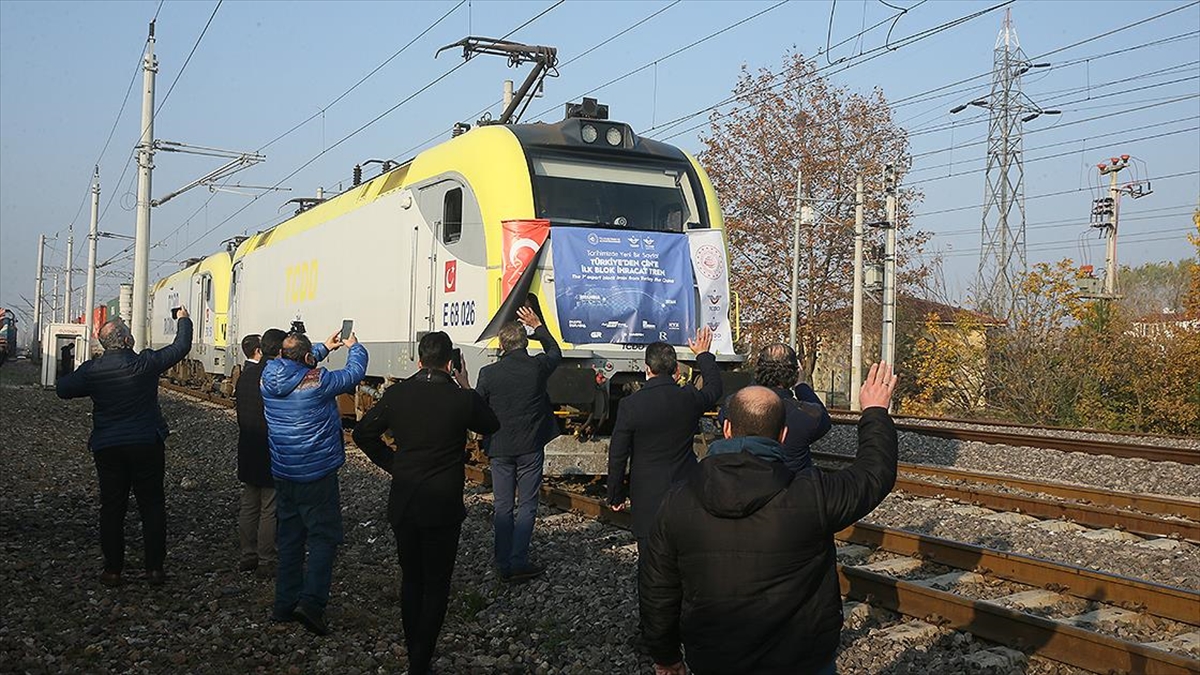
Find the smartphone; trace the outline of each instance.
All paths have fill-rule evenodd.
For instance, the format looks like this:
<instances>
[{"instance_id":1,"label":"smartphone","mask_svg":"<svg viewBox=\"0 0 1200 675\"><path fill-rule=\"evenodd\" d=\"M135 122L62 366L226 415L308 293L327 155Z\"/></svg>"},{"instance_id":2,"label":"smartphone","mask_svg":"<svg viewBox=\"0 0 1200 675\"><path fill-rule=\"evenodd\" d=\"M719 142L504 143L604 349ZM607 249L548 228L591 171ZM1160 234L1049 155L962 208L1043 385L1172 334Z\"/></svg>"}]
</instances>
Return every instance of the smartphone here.
<instances>
[{"instance_id":1,"label":"smartphone","mask_svg":"<svg viewBox=\"0 0 1200 675\"><path fill-rule=\"evenodd\" d=\"M462 355L461 349L457 348L452 349L451 362L451 366L454 372L461 372L463 368Z\"/></svg>"},{"instance_id":2,"label":"smartphone","mask_svg":"<svg viewBox=\"0 0 1200 675\"><path fill-rule=\"evenodd\" d=\"M340 339L343 341L347 340L351 335L353 328L353 319L344 319L341 326Z\"/></svg>"},{"instance_id":3,"label":"smartphone","mask_svg":"<svg viewBox=\"0 0 1200 675\"><path fill-rule=\"evenodd\" d=\"M173 307L175 308L171 308L171 317L174 321L174 319L178 319L178 314L182 307Z\"/></svg>"}]
</instances>

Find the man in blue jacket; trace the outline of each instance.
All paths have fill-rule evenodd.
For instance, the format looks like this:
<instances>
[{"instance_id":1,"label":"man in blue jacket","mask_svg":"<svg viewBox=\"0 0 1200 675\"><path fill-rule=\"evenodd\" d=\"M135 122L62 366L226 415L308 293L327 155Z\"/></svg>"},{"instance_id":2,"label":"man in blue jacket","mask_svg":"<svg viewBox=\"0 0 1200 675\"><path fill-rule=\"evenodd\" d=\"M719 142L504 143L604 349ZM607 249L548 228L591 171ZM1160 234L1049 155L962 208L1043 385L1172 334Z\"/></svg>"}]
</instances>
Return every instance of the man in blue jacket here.
<instances>
[{"instance_id":1,"label":"man in blue jacket","mask_svg":"<svg viewBox=\"0 0 1200 675\"><path fill-rule=\"evenodd\" d=\"M262 371L261 385L276 494L277 536L277 568L276 591L272 618L276 621L300 621L309 631L322 636L329 632L323 616L329 597L335 551L343 539L337 471L345 460L341 421L336 396L353 393L366 372L368 354L352 333L344 343L349 346L346 369L332 371L315 367L321 354L303 334L293 334L284 341L280 358L269 361ZM331 350L341 345L341 340L332 340Z\"/></svg>"},{"instance_id":2,"label":"man in blue jacket","mask_svg":"<svg viewBox=\"0 0 1200 675\"><path fill-rule=\"evenodd\" d=\"M107 322L99 329L98 338L105 351L100 357L88 361L56 382L57 395L64 399L90 396L93 401L93 429L89 442L97 470L101 502L100 529L104 568L99 580L106 586L120 586L124 559L124 524L130 490L134 491L142 520L146 577L151 585L161 585L165 580L163 568L166 552L166 522L164 485L165 455L164 441L169 432L158 402L158 377L189 354L194 327L186 309L180 308L173 344L159 350L146 349L135 355L133 338L128 326L118 318Z\"/></svg>"}]
</instances>

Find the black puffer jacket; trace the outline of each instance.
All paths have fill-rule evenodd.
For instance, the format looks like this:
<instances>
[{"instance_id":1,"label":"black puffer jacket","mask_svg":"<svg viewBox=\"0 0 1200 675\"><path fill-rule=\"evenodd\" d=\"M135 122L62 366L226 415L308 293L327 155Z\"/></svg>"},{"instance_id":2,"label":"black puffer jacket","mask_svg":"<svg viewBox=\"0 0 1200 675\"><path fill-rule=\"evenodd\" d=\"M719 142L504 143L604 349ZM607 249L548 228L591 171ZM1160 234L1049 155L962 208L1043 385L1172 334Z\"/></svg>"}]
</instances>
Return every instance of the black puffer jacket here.
<instances>
[{"instance_id":1,"label":"black puffer jacket","mask_svg":"<svg viewBox=\"0 0 1200 675\"><path fill-rule=\"evenodd\" d=\"M165 439L169 431L158 404L158 379L161 374L180 361L189 353L192 344L193 326L191 318L178 319L175 338L172 344L158 350L146 349L137 354L131 349L108 350L100 357L87 361L72 373L59 379L55 385L59 398L91 397L93 401L93 429L89 442L90 450L95 451L108 447L154 444Z\"/></svg>"},{"instance_id":2,"label":"black puffer jacket","mask_svg":"<svg viewBox=\"0 0 1200 675\"><path fill-rule=\"evenodd\" d=\"M649 544L640 593L642 621L652 657L661 665L679 662L681 641L691 670L696 674L753 673L760 675L806 673L831 661L837 649L842 619L833 535L876 508L893 486L897 467L897 437L891 418L882 407L865 410L859 424L859 451L852 467L827 473L813 467L793 475L780 460L763 458L773 451L781 460L783 448L769 439L737 438L722 442L742 451L710 455L665 499Z\"/></svg>"},{"instance_id":3,"label":"black puffer jacket","mask_svg":"<svg viewBox=\"0 0 1200 675\"><path fill-rule=\"evenodd\" d=\"M235 399L239 430L238 443L238 462L237 476L239 481L257 487L268 488L274 486L270 462L270 455L261 386L261 377L265 362L246 361L235 386Z\"/></svg>"}]
</instances>

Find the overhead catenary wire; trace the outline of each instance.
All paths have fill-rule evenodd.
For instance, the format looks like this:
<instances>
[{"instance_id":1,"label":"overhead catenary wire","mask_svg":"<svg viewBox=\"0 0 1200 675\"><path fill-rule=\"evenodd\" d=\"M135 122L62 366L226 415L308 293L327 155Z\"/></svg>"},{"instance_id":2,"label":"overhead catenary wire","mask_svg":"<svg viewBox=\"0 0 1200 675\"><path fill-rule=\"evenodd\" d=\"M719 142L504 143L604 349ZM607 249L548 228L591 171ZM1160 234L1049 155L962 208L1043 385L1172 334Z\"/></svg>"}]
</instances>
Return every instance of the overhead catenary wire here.
<instances>
[{"instance_id":1,"label":"overhead catenary wire","mask_svg":"<svg viewBox=\"0 0 1200 675\"><path fill-rule=\"evenodd\" d=\"M330 146L318 153L273 185L271 189L276 188L309 166L322 156L365 130L446 78L471 61L464 60L438 76L369 121L363 124ZM180 252L186 250L235 218L262 197L260 193L241 207L180 249ZM506 39L536 21L563 4L565 0L556 1L504 35L501 39Z\"/></svg>"}]
</instances>

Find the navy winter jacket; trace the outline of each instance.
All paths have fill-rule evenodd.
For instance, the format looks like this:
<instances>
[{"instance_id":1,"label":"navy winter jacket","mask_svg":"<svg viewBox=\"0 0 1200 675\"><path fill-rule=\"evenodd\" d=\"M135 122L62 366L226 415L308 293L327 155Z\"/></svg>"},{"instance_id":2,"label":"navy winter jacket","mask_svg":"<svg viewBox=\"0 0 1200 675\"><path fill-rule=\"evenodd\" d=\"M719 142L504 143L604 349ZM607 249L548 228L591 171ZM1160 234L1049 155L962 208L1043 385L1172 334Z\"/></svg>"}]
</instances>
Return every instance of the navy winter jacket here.
<instances>
[{"instance_id":1,"label":"navy winter jacket","mask_svg":"<svg viewBox=\"0 0 1200 675\"><path fill-rule=\"evenodd\" d=\"M337 395L353 393L365 374L368 361L367 350L359 343L349 348L346 367L342 370L330 371L323 368L312 368L300 362L279 358L269 361L262 371L261 382L265 418L267 422L272 474L277 478L297 482L311 482L322 478L337 470L346 461L340 416L336 401Z\"/></svg>"},{"instance_id":2,"label":"navy winter jacket","mask_svg":"<svg viewBox=\"0 0 1200 675\"><path fill-rule=\"evenodd\" d=\"M158 350L146 350L136 353L131 349L108 350L102 355L84 363L72 373L59 379L56 384L57 396L65 399L91 396L93 401L93 429L89 442L90 450L95 451L110 447L134 445L151 445L162 441L170 434L158 403L158 377L182 359L190 352L194 327L190 318L179 318L175 338L171 345Z\"/></svg>"}]
</instances>

